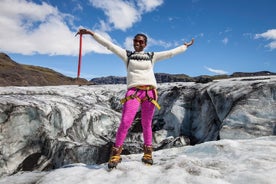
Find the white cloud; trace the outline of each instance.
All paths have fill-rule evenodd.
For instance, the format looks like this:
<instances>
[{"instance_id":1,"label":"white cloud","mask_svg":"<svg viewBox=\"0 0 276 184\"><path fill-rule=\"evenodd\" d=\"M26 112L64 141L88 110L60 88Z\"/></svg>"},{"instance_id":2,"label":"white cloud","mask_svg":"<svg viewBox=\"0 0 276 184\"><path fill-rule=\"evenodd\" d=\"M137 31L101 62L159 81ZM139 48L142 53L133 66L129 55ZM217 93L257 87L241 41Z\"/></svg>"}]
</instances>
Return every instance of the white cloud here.
<instances>
[{"instance_id":1,"label":"white cloud","mask_svg":"<svg viewBox=\"0 0 276 184\"><path fill-rule=\"evenodd\" d=\"M111 0L113 1L107 0L90 0L90 1L94 7L102 9L107 17L108 17L108 21L109 23L114 25L114 28L118 29L125 30L128 28L132 27L133 24L141 19L141 16L133 4L120 0Z\"/></svg>"},{"instance_id":2,"label":"white cloud","mask_svg":"<svg viewBox=\"0 0 276 184\"><path fill-rule=\"evenodd\" d=\"M230 27L227 28L221 32L219 32L219 35L221 35L232 31L232 28L228 28Z\"/></svg>"},{"instance_id":3,"label":"white cloud","mask_svg":"<svg viewBox=\"0 0 276 184\"><path fill-rule=\"evenodd\" d=\"M71 15L62 13L56 8L44 2L42 4L38 4L25 0L1 0L0 13L0 23L1 27L0 32L0 48L1 52L16 53L27 55L39 54L56 55L77 55L79 48L79 37L74 37L76 28L73 24L73 16ZM83 36L83 54L93 51L100 53L111 53L97 43L89 36ZM74 32L69 28L73 26ZM107 25L104 30L108 30ZM106 34L104 34L107 38Z\"/></svg>"},{"instance_id":4,"label":"white cloud","mask_svg":"<svg viewBox=\"0 0 276 184\"><path fill-rule=\"evenodd\" d=\"M100 20L100 30L104 31L104 32L112 30L111 29L111 28L109 24L102 20Z\"/></svg>"},{"instance_id":5,"label":"white cloud","mask_svg":"<svg viewBox=\"0 0 276 184\"><path fill-rule=\"evenodd\" d=\"M75 18L73 15L62 13L55 7L45 2L39 4L28 0L1 0L0 13L0 23L1 27L0 32L0 52L17 53L25 55L41 54L54 55L78 55L79 37L74 37L75 31L79 28L74 25ZM101 34L111 40L110 36L105 33L115 28L116 29L125 30L133 26L134 23L140 21L142 13L152 10L164 2L160 0L147 1L139 0L135 5L133 1L115 0L111 1L107 0L89 0L95 7L103 10L107 17L108 21L103 20L99 20L100 30ZM89 36L83 36L83 54L93 51L100 53L110 53L108 50L98 44ZM79 4L73 11L81 11L83 7Z\"/></svg>"},{"instance_id":6,"label":"white cloud","mask_svg":"<svg viewBox=\"0 0 276 184\"><path fill-rule=\"evenodd\" d=\"M169 48L173 46L178 45L177 43L173 44L173 43L160 40L156 40L152 38L148 38L148 46L160 46L165 48Z\"/></svg>"},{"instance_id":7,"label":"white cloud","mask_svg":"<svg viewBox=\"0 0 276 184\"><path fill-rule=\"evenodd\" d=\"M228 42L229 40L226 36L222 41L222 43L226 45Z\"/></svg>"},{"instance_id":8,"label":"white cloud","mask_svg":"<svg viewBox=\"0 0 276 184\"><path fill-rule=\"evenodd\" d=\"M147 0L138 0L137 2L138 8L139 6L141 11L145 11L147 12L152 11L157 7L163 4L163 0L149 0L151 1Z\"/></svg>"},{"instance_id":9,"label":"white cloud","mask_svg":"<svg viewBox=\"0 0 276 184\"><path fill-rule=\"evenodd\" d=\"M269 47L271 49L276 49L276 40L271 42L266 46Z\"/></svg>"},{"instance_id":10,"label":"white cloud","mask_svg":"<svg viewBox=\"0 0 276 184\"><path fill-rule=\"evenodd\" d=\"M127 50L132 50L133 48L133 37L127 37L125 40L124 45Z\"/></svg>"},{"instance_id":11,"label":"white cloud","mask_svg":"<svg viewBox=\"0 0 276 184\"><path fill-rule=\"evenodd\" d=\"M152 11L157 7L163 4L163 0L150 0L152 1L144 0L140 0L136 1L136 5L133 1L115 0L109 1L111 0L90 0L90 2L94 7L102 9L107 17L108 20L107 23L113 25L115 29L119 29L124 31L129 28L133 26L135 23L140 21L143 13L146 12Z\"/></svg>"},{"instance_id":12,"label":"white cloud","mask_svg":"<svg viewBox=\"0 0 276 184\"><path fill-rule=\"evenodd\" d=\"M255 37L255 39L263 38L267 40L273 40L267 45L265 46L268 47L271 49L276 49L276 29L269 29L271 30L267 30L266 32L260 34L256 34Z\"/></svg>"},{"instance_id":13,"label":"white cloud","mask_svg":"<svg viewBox=\"0 0 276 184\"><path fill-rule=\"evenodd\" d=\"M54 7L46 3L38 4L23 0L15 0L11 1L7 0L2 0L0 8L0 22L1 26L0 33L0 47L1 51L5 52L18 53L27 55L31 55L36 53L53 55L57 54L64 55L68 55L77 54L78 50L78 39L74 37L74 33L67 27L66 20L67 20L73 17L61 13Z\"/></svg>"},{"instance_id":14,"label":"white cloud","mask_svg":"<svg viewBox=\"0 0 276 184\"><path fill-rule=\"evenodd\" d=\"M255 37L256 38L262 38L276 40L276 29L272 29L265 32L260 34L256 34Z\"/></svg>"},{"instance_id":15,"label":"white cloud","mask_svg":"<svg viewBox=\"0 0 276 184\"><path fill-rule=\"evenodd\" d=\"M204 37L204 33L198 33L200 34L196 35L196 37Z\"/></svg>"},{"instance_id":16,"label":"white cloud","mask_svg":"<svg viewBox=\"0 0 276 184\"><path fill-rule=\"evenodd\" d=\"M82 5L78 2L76 1L75 7L74 7L73 11L82 11L83 9Z\"/></svg>"},{"instance_id":17,"label":"white cloud","mask_svg":"<svg viewBox=\"0 0 276 184\"><path fill-rule=\"evenodd\" d=\"M207 67L205 66L206 69L211 72L217 74L221 75L225 74L229 73L223 70L215 69L211 69L213 68Z\"/></svg>"}]
</instances>

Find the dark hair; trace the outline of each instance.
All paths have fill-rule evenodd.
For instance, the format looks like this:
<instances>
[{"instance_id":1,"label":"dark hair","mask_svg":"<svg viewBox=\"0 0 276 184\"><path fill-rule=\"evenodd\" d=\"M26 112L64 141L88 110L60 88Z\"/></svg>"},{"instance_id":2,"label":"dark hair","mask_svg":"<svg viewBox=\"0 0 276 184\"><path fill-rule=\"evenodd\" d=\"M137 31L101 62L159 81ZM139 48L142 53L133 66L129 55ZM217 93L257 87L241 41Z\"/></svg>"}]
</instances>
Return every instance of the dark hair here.
<instances>
[{"instance_id":1,"label":"dark hair","mask_svg":"<svg viewBox=\"0 0 276 184\"><path fill-rule=\"evenodd\" d=\"M142 33L137 33L139 34L136 34L134 38L139 37L137 36L141 36L144 37L145 43L146 45L147 43L147 36L146 35Z\"/></svg>"}]
</instances>

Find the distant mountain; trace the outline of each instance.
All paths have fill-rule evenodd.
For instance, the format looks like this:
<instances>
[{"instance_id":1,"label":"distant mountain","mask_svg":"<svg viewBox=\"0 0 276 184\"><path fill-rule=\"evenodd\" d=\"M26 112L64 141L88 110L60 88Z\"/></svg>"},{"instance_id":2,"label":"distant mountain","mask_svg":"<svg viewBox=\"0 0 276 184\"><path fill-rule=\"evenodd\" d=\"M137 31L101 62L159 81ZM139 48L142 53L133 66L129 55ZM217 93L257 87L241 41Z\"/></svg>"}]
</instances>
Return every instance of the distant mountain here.
<instances>
[{"instance_id":1,"label":"distant mountain","mask_svg":"<svg viewBox=\"0 0 276 184\"><path fill-rule=\"evenodd\" d=\"M263 76L276 75L276 73L271 72L267 71L261 71L252 73L244 72L236 72L229 76L232 77L242 77L257 76Z\"/></svg>"},{"instance_id":2,"label":"distant mountain","mask_svg":"<svg viewBox=\"0 0 276 184\"><path fill-rule=\"evenodd\" d=\"M187 75L183 74L174 74L160 73L156 73L155 76L158 84L159 83L178 82L190 82L203 83L207 83L217 79L221 79L232 78L237 77L262 76L276 75L276 73L271 72L267 71L262 71L258 72L254 72L250 73L242 72L236 72L231 75L217 75L213 76L203 75L195 77L191 77ZM90 81L95 84L126 84L126 77L106 76L108 77L104 77L94 78L90 80Z\"/></svg>"},{"instance_id":3,"label":"distant mountain","mask_svg":"<svg viewBox=\"0 0 276 184\"><path fill-rule=\"evenodd\" d=\"M175 75L162 73L156 73L155 76L158 83L173 82L189 82L194 81L193 79L186 75L182 74ZM106 77L94 78L90 80L92 83L99 84L126 84L126 77L108 76Z\"/></svg>"},{"instance_id":4,"label":"distant mountain","mask_svg":"<svg viewBox=\"0 0 276 184\"><path fill-rule=\"evenodd\" d=\"M50 69L42 67L37 66L27 65L20 64L12 60L8 55L4 53L0 53L0 86L40 86L59 85L63 85L86 84L90 84L90 82L85 79L78 79L65 76L62 74Z\"/></svg>"}]
</instances>

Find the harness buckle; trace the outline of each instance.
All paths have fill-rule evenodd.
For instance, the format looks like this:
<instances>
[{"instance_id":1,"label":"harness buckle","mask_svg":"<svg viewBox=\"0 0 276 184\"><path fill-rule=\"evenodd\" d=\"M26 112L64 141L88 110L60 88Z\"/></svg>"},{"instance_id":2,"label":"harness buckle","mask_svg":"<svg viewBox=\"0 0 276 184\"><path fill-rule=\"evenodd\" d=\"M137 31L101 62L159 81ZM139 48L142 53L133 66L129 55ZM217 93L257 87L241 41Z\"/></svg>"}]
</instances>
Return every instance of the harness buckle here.
<instances>
[{"instance_id":1,"label":"harness buckle","mask_svg":"<svg viewBox=\"0 0 276 184\"><path fill-rule=\"evenodd\" d=\"M155 90L155 94L157 93L155 88L152 86L137 86L136 89L135 93L126 97L123 99L121 101L122 104L131 99L136 99L141 103L147 100L152 103L159 109L161 108L157 101L153 98L148 95L148 91L151 90ZM138 91L138 90L142 90L146 91L146 97L142 99L141 99L136 95Z\"/></svg>"}]
</instances>

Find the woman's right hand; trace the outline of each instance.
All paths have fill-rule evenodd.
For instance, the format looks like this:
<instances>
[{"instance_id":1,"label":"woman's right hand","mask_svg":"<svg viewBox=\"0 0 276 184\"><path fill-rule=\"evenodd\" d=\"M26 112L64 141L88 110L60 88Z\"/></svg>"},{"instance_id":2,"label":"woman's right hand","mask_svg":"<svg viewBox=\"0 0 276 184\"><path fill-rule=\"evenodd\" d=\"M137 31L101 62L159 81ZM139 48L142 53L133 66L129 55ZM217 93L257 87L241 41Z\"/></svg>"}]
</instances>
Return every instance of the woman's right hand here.
<instances>
[{"instance_id":1,"label":"woman's right hand","mask_svg":"<svg viewBox=\"0 0 276 184\"><path fill-rule=\"evenodd\" d=\"M80 28L78 32L76 33L79 34L89 34L93 36L94 34L94 32L88 29Z\"/></svg>"}]
</instances>

